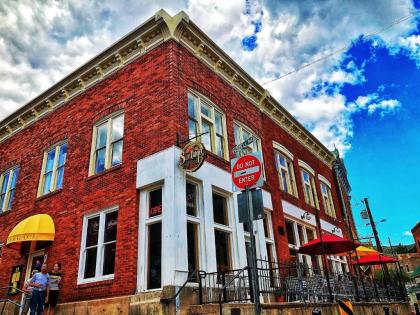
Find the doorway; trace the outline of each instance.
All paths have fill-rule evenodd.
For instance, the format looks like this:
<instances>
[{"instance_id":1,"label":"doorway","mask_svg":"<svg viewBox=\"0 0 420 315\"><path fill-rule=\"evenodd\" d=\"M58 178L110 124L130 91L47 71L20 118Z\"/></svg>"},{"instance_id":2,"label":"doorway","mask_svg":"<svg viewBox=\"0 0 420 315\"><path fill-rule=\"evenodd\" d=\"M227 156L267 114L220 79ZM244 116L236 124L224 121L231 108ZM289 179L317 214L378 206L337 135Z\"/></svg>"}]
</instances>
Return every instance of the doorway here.
<instances>
[{"instance_id":1,"label":"doorway","mask_svg":"<svg viewBox=\"0 0 420 315\"><path fill-rule=\"evenodd\" d=\"M39 271L41 271L40 269L44 261L44 250L40 250L29 254L28 257L27 265L25 275L25 281L27 280L31 277L31 273L35 268Z\"/></svg>"}]
</instances>

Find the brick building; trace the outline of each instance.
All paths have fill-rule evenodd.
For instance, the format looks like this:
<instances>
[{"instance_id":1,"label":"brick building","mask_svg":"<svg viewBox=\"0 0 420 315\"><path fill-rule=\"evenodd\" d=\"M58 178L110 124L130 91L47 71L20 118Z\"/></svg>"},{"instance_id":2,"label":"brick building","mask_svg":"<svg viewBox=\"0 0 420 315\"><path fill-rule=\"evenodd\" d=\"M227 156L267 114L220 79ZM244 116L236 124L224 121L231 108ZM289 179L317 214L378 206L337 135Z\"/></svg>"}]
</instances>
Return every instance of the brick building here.
<instances>
[{"instance_id":1,"label":"brick building","mask_svg":"<svg viewBox=\"0 0 420 315\"><path fill-rule=\"evenodd\" d=\"M349 201L350 188L342 158L327 149L207 36L182 12L173 17L160 10L156 15L1 122L0 127L0 240L3 244L0 266L0 282L2 286L9 282L13 266L23 266L22 278L26 279L38 260L47 259L50 266L57 261L63 264L64 277L60 297L61 303L112 297L124 297L182 284L192 269L211 271L241 268L247 264L247 244L250 238L249 230L238 222L237 203L230 176L230 161L233 147L253 135L257 140L249 149L263 153L265 182L263 187L264 219L257 221L257 254L259 258L275 261L299 260L309 265L319 265L321 261L295 253L300 245L316 237L317 233L315 214L318 210L322 229L326 232L349 236L349 224L355 232ZM4 246L13 228L22 221L36 214L49 214L55 227L54 241L28 241ZM208 151L206 160L198 171L187 174L178 164L184 140L208 132L199 138ZM349 270L344 257L330 257L330 267L337 271Z\"/></svg>"},{"instance_id":2,"label":"brick building","mask_svg":"<svg viewBox=\"0 0 420 315\"><path fill-rule=\"evenodd\" d=\"M420 220L411 230L414 240L416 248L417 253L420 254Z\"/></svg>"}]
</instances>

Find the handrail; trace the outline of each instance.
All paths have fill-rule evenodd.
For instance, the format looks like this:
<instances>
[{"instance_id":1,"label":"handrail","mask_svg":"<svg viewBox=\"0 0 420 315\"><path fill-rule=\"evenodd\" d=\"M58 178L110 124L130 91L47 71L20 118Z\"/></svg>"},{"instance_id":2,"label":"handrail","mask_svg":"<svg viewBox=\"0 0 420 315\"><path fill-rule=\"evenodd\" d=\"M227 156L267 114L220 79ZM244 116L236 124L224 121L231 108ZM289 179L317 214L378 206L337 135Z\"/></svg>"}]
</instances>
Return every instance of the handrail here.
<instances>
[{"instance_id":1,"label":"handrail","mask_svg":"<svg viewBox=\"0 0 420 315\"><path fill-rule=\"evenodd\" d=\"M3 307L2 307L0 315L3 315L4 314L5 306L6 308L6 303L10 303L13 304L19 308L20 308L23 306L15 301L8 299L0 299L0 303L3 303Z\"/></svg>"},{"instance_id":2,"label":"handrail","mask_svg":"<svg viewBox=\"0 0 420 315\"><path fill-rule=\"evenodd\" d=\"M221 302L222 295L224 291L234 280L239 278L239 276L246 270L250 268L247 266L238 271L234 277L227 283L223 286L219 293L219 305L220 315L222 315L222 300Z\"/></svg>"},{"instance_id":3,"label":"handrail","mask_svg":"<svg viewBox=\"0 0 420 315\"><path fill-rule=\"evenodd\" d=\"M187 279L177 292L171 297L167 298L162 298L161 297L160 302L166 304L164 305L168 305L172 300L175 300L180 293L184 288L188 282L189 282L193 279L193 275L196 275L197 277L197 270L194 270L189 274Z\"/></svg>"},{"instance_id":4,"label":"handrail","mask_svg":"<svg viewBox=\"0 0 420 315\"><path fill-rule=\"evenodd\" d=\"M8 286L4 287L0 287L0 290L8 289L12 288L16 290L17 292L22 293L20 294L26 293L26 292L18 288L16 288L12 286Z\"/></svg>"}]
</instances>

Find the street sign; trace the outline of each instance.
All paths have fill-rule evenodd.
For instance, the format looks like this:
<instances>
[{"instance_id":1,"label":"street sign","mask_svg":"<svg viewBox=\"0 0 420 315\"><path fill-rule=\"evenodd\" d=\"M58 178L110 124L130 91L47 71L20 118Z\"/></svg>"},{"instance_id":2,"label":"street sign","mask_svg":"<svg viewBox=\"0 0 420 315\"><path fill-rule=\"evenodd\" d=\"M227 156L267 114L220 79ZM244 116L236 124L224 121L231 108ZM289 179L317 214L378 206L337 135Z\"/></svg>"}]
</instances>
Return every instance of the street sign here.
<instances>
[{"instance_id":1,"label":"street sign","mask_svg":"<svg viewBox=\"0 0 420 315\"><path fill-rule=\"evenodd\" d=\"M244 190L246 187L251 188L256 187L260 187L263 185L262 166L262 158L261 153L257 152L246 155L239 158L236 158L231 161L231 170L233 185L234 190Z\"/></svg>"},{"instance_id":2,"label":"street sign","mask_svg":"<svg viewBox=\"0 0 420 315\"><path fill-rule=\"evenodd\" d=\"M241 151L246 150L249 146L251 144L255 141L258 140L252 136L249 137L249 138L240 144L235 146L233 149L233 151L238 157L238 155Z\"/></svg>"},{"instance_id":3,"label":"street sign","mask_svg":"<svg viewBox=\"0 0 420 315\"><path fill-rule=\"evenodd\" d=\"M263 219L264 215L263 201L262 196L262 189L257 189L259 190L254 190L250 191L252 196L253 216L253 220ZM249 216L248 201L247 199L248 197L246 193L243 192L237 195L238 208L239 220L240 223L249 222Z\"/></svg>"}]
</instances>

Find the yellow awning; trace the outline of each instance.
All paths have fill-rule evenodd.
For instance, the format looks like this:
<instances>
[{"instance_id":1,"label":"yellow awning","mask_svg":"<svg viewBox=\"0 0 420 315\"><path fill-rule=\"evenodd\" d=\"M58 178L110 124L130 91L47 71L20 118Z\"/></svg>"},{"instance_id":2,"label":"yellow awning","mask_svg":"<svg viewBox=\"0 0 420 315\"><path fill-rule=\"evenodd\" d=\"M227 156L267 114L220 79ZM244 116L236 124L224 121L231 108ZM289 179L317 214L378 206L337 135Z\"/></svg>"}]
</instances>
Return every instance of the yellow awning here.
<instances>
[{"instance_id":1,"label":"yellow awning","mask_svg":"<svg viewBox=\"0 0 420 315\"><path fill-rule=\"evenodd\" d=\"M7 239L6 245L13 243L25 241L53 241L55 236L55 228L54 223L51 217L47 214L38 214L29 217L25 219L16 225L13 229L9 235Z\"/></svg>"}]
</instances>

